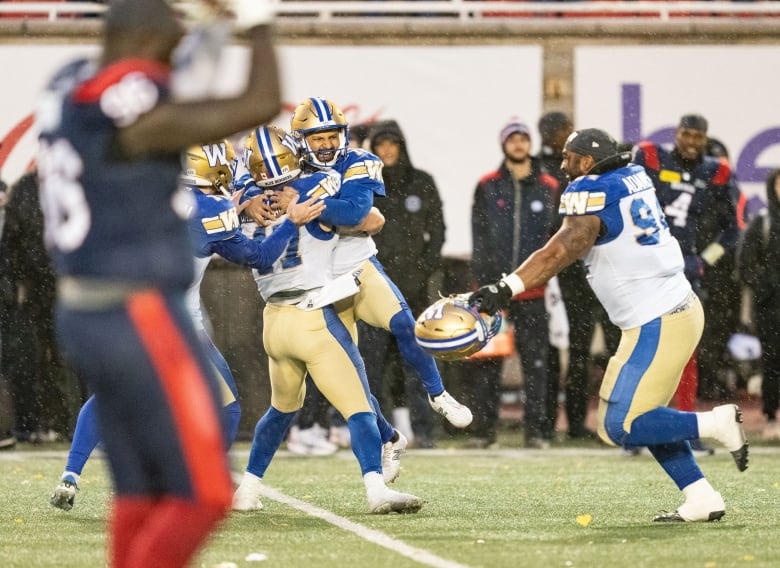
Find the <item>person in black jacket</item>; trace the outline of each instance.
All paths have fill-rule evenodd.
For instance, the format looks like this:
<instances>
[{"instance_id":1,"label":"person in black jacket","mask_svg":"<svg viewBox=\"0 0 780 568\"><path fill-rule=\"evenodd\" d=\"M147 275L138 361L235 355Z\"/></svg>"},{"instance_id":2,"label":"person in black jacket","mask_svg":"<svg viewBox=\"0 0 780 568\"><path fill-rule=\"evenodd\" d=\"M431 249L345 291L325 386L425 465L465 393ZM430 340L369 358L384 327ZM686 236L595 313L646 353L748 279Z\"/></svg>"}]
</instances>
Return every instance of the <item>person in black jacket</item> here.
<instances>
[{"instance_id":1,"label":"person in black jacket","mask_svg":"<svg viewBox=\"0 0 780 568\"><path fill-rule=\"evenodd\" d=\"M591 347L598 323L604 332L607 350L610 354L616 350L620 332L608 319L605 312L586 280L586 270L581 259L560 272L557 277L569 324L568 366L562 372L559 351L551 345L548 358L549 389L547 397L547 411L548 429L554 432L558 410L558 383L555 379L564 376L565 407L568 429L567 435L571 439L595 439L597 434L586 427L588 403L592 393L590 381L592 364ZM570 182L561 167L564 146L573 129L572 121L565 113L553 111L544 114L539 120L538 125L542 145L539 157L546 172L555 177L559 183L559 192L555 199L556 210L563 191ZM562 222L562 217L554 215L554 229L558 228Z\"/></svg>"},{"instance_id":2,"label":"person in black jacket","mask_svg":"<svg viewBox=\"0 0 780 568\"><path fill-rule=\"evenodd\" d=\"M780 429L777 422L777 411L780 406L780 348L778 344L780 337L780 169L776 169L769 174L766 187L768 208L764 213L753 219L745 232L739 249L738 260L740 280L753 291L752 321L762 347L761 359L763 375L762 380L762 409L767 421L762 437L767 440L780 440Z\"/></svg>"},{"instance_id":3,"label":"person in black jacket","mask_svg":"<svg viewBox=\"0 0 780 568\"><path fill-rule=\"evenodd\" d=\"M63 361L56 339L54 324L55 283L53 269L43 241L43 218L39 202L37 170L23 175L11 188L0 250L3 314L0 318L0 332L2 336L2 372L8 382L16 418L16 436L22 441L36 442L51 441L55 435L67 435L71 431L82 395L77 379Z\"/></svg>"},{"instance_id":4,"label":"person in black jacket","mask_svg":"<svg viewBox=\"0 0 780 568\"><path fill-rule=\"evenodd\" d=\"M414 167L410 158L405 138L396 120L386 120L372 124L367 133L371 151L382 160L386 197L376 203L387 220L382 231L373 237L379 251L377 255L386 273L402 292L413 314L418 315L430 304L429 282L442 263L441 251L445 238L445 227L441 199L434 180L430 174ZM408 407L416 447L433 447L433 418L426 394L411 368L403 363L392 335L386 330L369 326L361 322L359 326L359 347L365 361L371 390L383 401L389 390L395 392L395 398L402 401L394 406ZM401 369L398 384L384 384L385 367Z\"/></svg>"},{"instance_id":5,"label":"person in black jacket","mask_svg":"<svg viewBox=\"0 0 780 568\"><path fill-rule=\"evenodd\" d=\"M542 169L540 160L531 155L531 135L528 126L513 118L500 132L499 139L504 158L498 168L482 177L475 190L472 208L472 234L473 244L471 265L473 276L478 282L493 281L524 261L533 251L543 246L553 230L553 203L559 188L557 180ZM549 390L547 367L548 349L548 319L544 298L545 290L543 286L525 292L513 299L508 310L508 320L514 324L516 352L520 355L525 396L524 417L526 447L547 448L552 435L547 417L547 398ZM474 434L489 445L495 442L503 361L499 359L480 359L474 362L473 400L469 401L475 415Z\"/></svg>"}]
</instances>

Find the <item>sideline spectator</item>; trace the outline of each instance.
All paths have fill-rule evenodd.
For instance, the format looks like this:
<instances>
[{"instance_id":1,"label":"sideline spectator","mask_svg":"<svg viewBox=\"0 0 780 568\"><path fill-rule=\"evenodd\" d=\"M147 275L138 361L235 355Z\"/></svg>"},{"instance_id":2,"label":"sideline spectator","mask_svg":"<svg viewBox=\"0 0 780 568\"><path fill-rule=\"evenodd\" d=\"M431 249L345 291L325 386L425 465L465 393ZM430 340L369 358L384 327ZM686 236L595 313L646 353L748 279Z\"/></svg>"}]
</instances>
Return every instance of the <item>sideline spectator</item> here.
<instances>
[{"instance_id":1,"label":"sideline spectator","mask_svg":"<svg viewBox=\"0 0 780 568\"><path fill-rule=\"evenodd\" d=\"M761 386L762 400L762 409L767 422L763 432L763 439L775 441L780 440L780 429L777 422L777 411L780 406L780 306L780 168L769 173L766 184L767 210L752 220L743 237L739 251L739 273L741 281L753 291L753 298L751 314L757 335L761 342L762 382Z\"/></svg>"},{"instance_id":2,"label":"sideline spectator","mask_svg":"<svg viewBox=\"0 0 780 568\"><path fill-rule=\"evenodd\" d=\"M44 245L44 222L39 201L38 171L34 170L23 175L11 188L0 250L2 286L6 313L0 322L2 337L2 372L8 382L15 413L15 434L18 441L38 443L53 441L70 435L78 409L84 398L84 394L73 374L63 361L57 342L54 323L55 279L51 262Z\"/></svg>"},{"instance_id":3,"label":"sideline spectator","mask_svg":"<svg viewBox=\"0 0 780 568\"><path fill-rule=\"evenodd\" d=\"M554 346L549 347L548 368L550 389L548 393L548 412L549 430L554 432L558 409L558 383L555 379L564 376L565 410L568 427L568 437L572 439L596 439L596 434L586 428L585 424L591 392L591 347L598 323L604 328L608 352L612 354L616 350L620 332L605 316L604 311L587 282L585 268L581 259L559 272L557 277L567 316L569 328L568 367L561 372L559 351ZM564 112L548 112L541 117L538 124L542 145L539 157L546 171L559 181L559 191L554 204L557 213L560 196L570 181L561 167L564 146L568 137L573 131L572 121ZM563 218L554 213L553 229L559 228Z\"/></svg>"},{"instance_id":4,"label":"sideline spectator","mask_svg":"<svg viewBox=\"0 0 780 568\"><path fill-rule=\"evenodd\" d=\"M555 178L543 170L539 159L531 155L531 132L526 124L513 117L500 131L499 138L503 159L498 168L482 177L475 190L471 213L473 246L471 263L473 277L479 282L492 281L521 263L550 236L553 226L553 203L559 187ZM516 353L520 356L525 396L524 415L524 432L526 448L546 449L552 436L547 418L548 375L547 370L548 344L548 319L544 298L544 285L517 295L507 307L507 319L514 325ZM488 445L495 443L503 359L478 359L474 364L471 398L468 402L475 410L474 436Z\"/></svg>"},{"instance_id":5,"label":"sideline spectator","mask_svg":"<svg viewBox=\"0 0 780 568\"><path fill-rule=\"evenodd\" d=\"M431 278L441 265L441 251L445 238L445 228L441 199L433 178L428 173L414 167L409 155L406 140L396 120L374 123L369 131L370 151L378 156L384 163L382 173L387 195L376 203L387 220L382 231L373 236L378 250L377 256L386 273L402 292L412 313L417 317L431 302L429 291ZM433 447L433 415L424 390L415 372L400 356L396 342L389 331L360 322L358 345L364 359L371 390L379 399L382 407L387 409L388 391L402 393L399 398L404 401L400 406L408 408L415 447ZM393 359L402 370L395 384L386 384L384 371Z\"/></svg>"}]
</instances>

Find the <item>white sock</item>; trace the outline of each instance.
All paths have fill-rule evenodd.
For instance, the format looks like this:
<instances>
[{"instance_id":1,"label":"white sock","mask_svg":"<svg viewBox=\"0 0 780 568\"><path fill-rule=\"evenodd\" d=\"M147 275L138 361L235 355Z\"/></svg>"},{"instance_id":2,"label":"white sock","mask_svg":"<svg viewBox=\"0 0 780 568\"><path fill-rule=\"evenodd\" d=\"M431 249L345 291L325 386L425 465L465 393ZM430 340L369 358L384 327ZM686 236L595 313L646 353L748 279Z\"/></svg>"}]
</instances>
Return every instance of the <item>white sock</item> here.
<instances>
[{"instance_id":1,"label":"white sock","mask_svg":"<svg viewBox=\"0 0 780 568\"><path fill-rule=\"evenodd\" d=\"M61 477L61 480L63 480L68 476L72 477L75 481L77 486L80 480L80 475L74 472L70 471L64 471Z\"/></svg>"},{"instance_id":2,"label":"white sock","mask_svg":"<svg viewBox=\"0 0 780 568\"><path fill-rule=\"evenodd\" d=\"M386 489L386 485L383 478L382 474L377 472L369 472L363 476L365 486L368 493L379 491Z\"/></svg>"},{"instance_id":3,"label":"white sock","mask_svg":"<svg viewBox=\"0 0 780 568\"><path fill-rule=\"evenodd\" d=\"M249 488L255 489L260 487L262 483L262 478L255 475L247 471L245 471L241 482L240 487Z\"/></svg>"},{"instance_id":4,"label":"white sock","mask_svg":"<svg viewBox=\"0 0 780 568\"><path fill-rule=\"evenodd\" d=\"M699 438L716 438L717 428L717 424L713 412L709 411L707 412L697 412L696 415L699 434Z\"/></svg>"},{"instance_id":5,"label":"white sock","mask_svg":"<svg viewBox=\"0 0 780 568\"><path fill-rule=\"evenodd\" d=\"M711 497L715 490L705 478L702 478L681 489L687 502L690 501L697 502L695 501L705 500Z\"/></svg>"}]
</instances>

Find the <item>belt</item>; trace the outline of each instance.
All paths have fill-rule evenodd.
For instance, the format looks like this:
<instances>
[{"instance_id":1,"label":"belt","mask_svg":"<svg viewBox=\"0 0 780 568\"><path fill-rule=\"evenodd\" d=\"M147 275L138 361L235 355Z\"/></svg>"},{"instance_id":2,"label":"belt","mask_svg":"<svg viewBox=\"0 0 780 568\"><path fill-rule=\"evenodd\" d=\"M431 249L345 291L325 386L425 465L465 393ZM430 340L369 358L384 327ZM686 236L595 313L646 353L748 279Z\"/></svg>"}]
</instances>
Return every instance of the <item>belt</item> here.
<instances>
[{"instance_id":1,"label":"belt","mask_svg":"<svg viewBox=\"0 0 780 568\"><path fill-rule=\"evenodd\" d=\"M694 305L696 298L695 293L691 291L687 297L677 306L667 313L666 315L672 315L680 313L689 309Z\"/></svg>"},{"instance_id":2,"label":"belt","mask_svg":"<svg viewBox=\"0 0 780 568\"><path fill-rule=\"evenodd\" d=\"M273 294L266 300L269 303L291 305L295 305L304 299L309 290L293 289L279 291Z\"/></svg>"},{"instance_id":3,"label":"belt","mask_svg":"<svg viewBox=\"0 0 780 568\"><path fill-rule=\"evenodd\" d=\"M125 303L131 295L152 288L149 284L138 282L105 280L85 278L64 277L57 280L57 297L60 304L69 309L82 310L101 310L119 306Z\"/></svg>"}]
</instances>

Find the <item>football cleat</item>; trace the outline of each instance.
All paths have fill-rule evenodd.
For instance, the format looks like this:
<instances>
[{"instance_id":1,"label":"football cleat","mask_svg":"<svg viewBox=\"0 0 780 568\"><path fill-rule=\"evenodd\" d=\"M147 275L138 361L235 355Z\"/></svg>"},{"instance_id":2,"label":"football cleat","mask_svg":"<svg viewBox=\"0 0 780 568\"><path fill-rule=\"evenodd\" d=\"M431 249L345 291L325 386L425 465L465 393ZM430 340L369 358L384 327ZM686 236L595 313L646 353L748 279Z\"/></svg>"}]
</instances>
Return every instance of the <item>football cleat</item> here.
<instances>
[{"instance_id":1,"label":"football cleat","mask_svg":"<svg viewBox=\"0 0 780 568\"><path fill-rule=\"evenodd\" d=\"M69 511L73 508L76 494L79 490L76 480L71 476L67 474L60 482L49 499L49 503L55 507L65 511Z\"/></svg>"},{"instance_id":2,"label":"football cleat","mask_svg":"<svg viewBox=\"0 0 780 568\"><path fill-rule=\"evenodd\" d=\"M387 514L393 512L402 514L417 513L422 507L425 501L413 495L399 492L384 487L377 491L372 491L368 493L369 512L372 514Z\"/></svg>"},{"instance_id":3,"label":"football cleat","mask_svg":"<svg viewBox=\"0 0 780 568\"><path fill-rule=\"evenodd\" d=\"M716 424L716 433L714 437L723 444L731 454L739 471L745 471L748 466L748 453L749 455L748 443L742 425L743 420L741 411L737 405L733 404L715 406L712 411Z\"/></svg>"},{"instance_id":4,"label":"football cleat","mask_svg":"<svg viewBox=\"0 0 780 568\"><path fill-rule=\"evenodd\" d=\"M456 401L447 391L443 391L441 394L435 397L428 396L429 404L436 412L444 417L454 426L460 428L465 428L472 422L473 416L469 408Z\"/></svg>"},{"instance_id":5,"label":"football cleat","mask_svg":"<svg viewBox=\"0 0 780 568\"><path fill-rule=\"evenodd\" d=\"M468 295L462 294L442 298L427 308L417 319L415 326L415 335L418 345L428 353L442 360L449 361L462 359L475 353L485 347L490 339L496 335L501 327L502 317L500 311L492 315L482 314L468 304Z\"/></svg>"},{"instance_id":6,"label":"football cleat","mask_svg":"<svg viewBox=\"0 0 780 568\"><path fill-rule=\"evenodd\" d=\"M725 514L725 504L720 493L714 491L706 502L696 502L687 501L675 511L671 512L664 512L654 517L653 522L709 522L720 520Z\"/></svg>"},{"instance_id":7,"label":"football cleat","mask_svg":"<svg viewBox=\"0 0 780 568\"><path fill-rule=\"evenodd\" d=\"M383 478L385 483L391 483L395 481L400 474L400 462L401 456L406 450L408 443L407 439L399 430L395 429L398 440L394 442L389 441L383 445L382 452L382 460Z\"/></svg>"},{"instance_id":8,"label":"football cleat","mask_svg":"<svg viewBox=\"0 0 780 568\"><path fill-rule=\"evenodd\" d=\"M225 195L231 195L231 185L236 167L236 155L232 145L228 140L223 140L217 143L198 145L188 148L184 154L182 168L181 181L186 184L207 188L212 188Z\"/></svg>"},{"instance_id":9,"label":"football cleat","mask_svg":"<svg viewBox=\"0 0 780 568\"><path fill-rule=\"evenodd\" d=\"M245 511L262 510L263 506L260 498L262 483L261 478L247 472L245 472L241 482L234 494L232 500L232 510L237 511Z\"/></svg>"}]
</instances>

